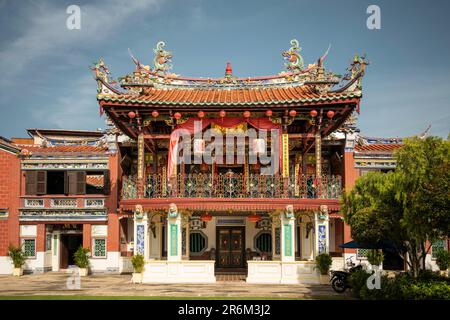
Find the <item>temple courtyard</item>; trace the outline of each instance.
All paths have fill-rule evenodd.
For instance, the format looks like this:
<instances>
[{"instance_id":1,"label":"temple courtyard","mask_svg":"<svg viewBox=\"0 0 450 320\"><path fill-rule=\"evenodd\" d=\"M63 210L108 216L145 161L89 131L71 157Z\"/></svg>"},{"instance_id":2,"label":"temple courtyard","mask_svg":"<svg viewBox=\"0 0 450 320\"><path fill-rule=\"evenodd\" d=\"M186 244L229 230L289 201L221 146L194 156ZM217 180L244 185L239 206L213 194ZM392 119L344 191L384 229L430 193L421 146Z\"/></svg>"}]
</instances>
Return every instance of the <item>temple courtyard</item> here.
<instances>
[{"instance_id":1,"label":"temple courtyard","mask_svg":"<svg viewBox=\"0 0 450 320\"><path fill-rule=\"evenodd\" d=\"M70 274L62 272L51 272L39 275L25 275L19 278L11 276L0 276L0 300L13 298L48 299L74 299L103 299L175 299L179 298L206 299L210 298L223 299L350 299L349 294L338 295L327 285L280 285L246 284L244 279L237 276L218 276L217 282L213 284L134 284L130 282L132 275L93 275L81 278L80 289L68 289L67 282Z\"/></svg>"}]
</instances>

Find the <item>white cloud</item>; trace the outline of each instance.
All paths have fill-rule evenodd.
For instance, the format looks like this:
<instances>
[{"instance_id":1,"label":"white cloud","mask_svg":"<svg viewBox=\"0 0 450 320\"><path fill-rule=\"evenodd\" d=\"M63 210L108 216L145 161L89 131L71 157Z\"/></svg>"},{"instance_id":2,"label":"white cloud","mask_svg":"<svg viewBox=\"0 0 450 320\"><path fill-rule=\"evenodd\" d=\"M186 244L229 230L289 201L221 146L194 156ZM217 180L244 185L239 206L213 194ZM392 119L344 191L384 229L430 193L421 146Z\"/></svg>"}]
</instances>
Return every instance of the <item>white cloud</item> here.
<instances>
[{"instance_id":1,"label":"white cloud","mask_svg":"<svg viewBox=\"0 0 450 320\"><path fill-rule=\"evenodd\" d=\"M103 126L103 121L99 117L99 108L95 98L96 90L96 86L90 73L71 83L69 94L56 96L55 100L48 103L45 107L37 109L32 109L31 116L39 122L45 119L46 123L55 128L80 129L95 129Z\"/></svg>"},{"instance_id":2,"label":"white cloud","mask_svg":"<svg viewBox=\"0 0 450 320\"><path fill-rule=\"evenodd\" d=\"M2 73L0 80L0 86L5 93L8 87L13 91L25 86L31 86L29 93L47 96L39 101L40 107L36 108L23 107L22 112L30 112L30 116L37 126L49 126L58 128L93 129L103 125L103 120L99 119L98 105L95 96L97 87L88 68L82 76L69 76L70 81L67 88L60 91L55 95L51 93L56 89L47 85L49 79L38 79L38 73L30 73L30 67L41 64L47 73L46 77L52 78L55 70L62 68L69 72L73 71L73 59L80 59L80 55L84 54L84 48L90 46L98 46L109 41L114 32L119 32L126 23L134 23L136 18L158 12L161 4L164 0L113 0L105 2L98 2L81 5L81 30L69 30L66 26L66 20L69 15L65 12L68 6L55 3L38 3L30 2L28 6L23 9L22 18L29 22L27 27L14 41L0 49L0 69ZM50 58L58 59L58 64L52 65L42 62ZM0 98L2 105L8 96L1 94Z\"/></svg>"},{"instance_id":3,"label":"white cloud","mask_svg":"<svg viewBox=\"0 0 450 320\"><path fill-rule=\"evenodd\" d=\"M27 7L24 19L29 22L28 27L20 36L0 51L0 70L2 70L2 82L13 81L14 77L26 70L27 66L43 57L57 53L59 58L65 52L71 52L75 43L80 46L97 44L102 41L107 41L109 35L115 30L119 30L122 25L128 21L133 21L133 16L145 13L157 12L163 0L135 0L131 1L121 0L112 0L106 2L81 5L81 30L69 30L66 26L66 20L69 16L66 12L67 7L61 5L42 3Z\"/></svg>"}]
</instances>

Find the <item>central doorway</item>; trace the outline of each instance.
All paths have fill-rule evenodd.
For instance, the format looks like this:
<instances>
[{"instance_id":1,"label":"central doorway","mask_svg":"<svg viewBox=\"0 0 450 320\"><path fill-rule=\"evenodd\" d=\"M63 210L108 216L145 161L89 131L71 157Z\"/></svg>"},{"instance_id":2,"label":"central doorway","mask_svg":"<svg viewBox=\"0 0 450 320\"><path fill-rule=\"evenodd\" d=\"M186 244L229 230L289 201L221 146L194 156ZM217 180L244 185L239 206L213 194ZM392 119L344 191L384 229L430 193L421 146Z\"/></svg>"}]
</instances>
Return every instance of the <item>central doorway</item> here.
<instances>
[{"instance_id":1,"label":"central doorway","mask_svg":"<svg viewBox=\"0 0 450 320\"><path fill-rule=\"evenodd\" d=\"M216 261L217 271L241 271L245 266L245 227L227 226L217 227L216 242L217 252Z\"/></svg>"},{"instance_id":2,"label":"central doorway","mask_svg":"<svg viewBox=\"0 0 450 320\"><path fill-rule=\"evenodd\" d=\"M62 269L67 269L69 265L75 265L74 255L77 250L83 243L82 238L82 234L61 234L61 244L60 248L61 252L60 267Z\"/></svg>"}]
</instances>

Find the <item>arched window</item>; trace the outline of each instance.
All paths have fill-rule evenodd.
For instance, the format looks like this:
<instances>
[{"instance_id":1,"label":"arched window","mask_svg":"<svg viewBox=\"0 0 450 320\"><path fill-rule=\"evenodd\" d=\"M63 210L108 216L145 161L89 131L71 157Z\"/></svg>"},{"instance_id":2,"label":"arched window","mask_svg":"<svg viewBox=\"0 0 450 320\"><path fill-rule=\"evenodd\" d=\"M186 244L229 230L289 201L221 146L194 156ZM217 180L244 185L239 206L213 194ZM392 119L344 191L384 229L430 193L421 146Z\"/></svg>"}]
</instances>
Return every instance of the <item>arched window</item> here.
<instances>
[{"instance_id":1,"label":"arched window","mask_svg":"<svg viewBox=\"0 0 450 320\"><path fill-rule=\"evenodd\" d=\"M207 239L205 235L200 231L192 231L191 230L189 243L190 253L194 255L197 254L201 254L207 247Z\"/></svg>"},{"instance_id":2,"label":"arched window","mask_svg":"<svg viewBox=\"0 0 450 320\"><path fill-rule=\"evenodd\" d=\"M255 247L257 251L262 252L271 253L272 251L272 237L271 233L267 232L260 232L255 238Z\"/></svg>"}]
</instances>

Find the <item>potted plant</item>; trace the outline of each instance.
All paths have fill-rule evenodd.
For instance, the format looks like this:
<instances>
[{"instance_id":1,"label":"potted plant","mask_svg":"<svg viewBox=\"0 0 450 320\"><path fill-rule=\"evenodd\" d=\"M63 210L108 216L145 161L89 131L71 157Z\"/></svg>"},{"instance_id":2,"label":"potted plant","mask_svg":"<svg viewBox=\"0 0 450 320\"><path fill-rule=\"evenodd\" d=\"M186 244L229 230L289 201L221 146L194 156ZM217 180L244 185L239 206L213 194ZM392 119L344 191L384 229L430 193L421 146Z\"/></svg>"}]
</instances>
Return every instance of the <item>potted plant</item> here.
<instances>
[{"instance_id":1,"label":"potted plant","mask_svg":"<svg viewBox=\"0 0 450 320\"><path fill-rule=\"evenodd\" d=\"M326 253L323 253L316 256L316 267L319 271L320 275L320 283L323 284L328 284L330 279L329 272L332 263L332 259L330 255Z\"/></svg>"},{"instance_id":2,"label":"potted plant","mask_svg":"<svg viewBox=\"0 0 450 320\"><path fill-rule=\"evenodd\" d=\"M439 249L436 255L436 263L438 266L440 270L441 275L446 276L448 276L447 268L448 269L450 265L450 252L446 251L447 250Z\"/></svg>"},{"instance_id":3,"label":"potted plant","mask_svg":"<svg viewBox=\"0 0 450 320\"><path fill-rule=\"evenodd\" d=\"M79 267L79 275L82 276L87 276L89 271L89 260L90 250L87 248L83 248L81 245L74 254L74 258L76 266Z\"/></svg>"},{"instance_id":4,"label":"potted plant","mask_svg":"<svg viewBox=\"0 0 450 320\"><path fill-rule=\"evenodd\" d=\"M377 269L381 269L381 266L384 259L384 255L382 251L383 250L374 249L372 249L368 251L367 255L367 259L369 263L373 266L377 266Z\"/></svg>"},{"instance_id":5,"label":"potted plant","mask_svg":"<svg viewBox=\"0 0 450 320\"><path fill-rule=\"evenodd\" d=\"M20 247L15 247L11 245L10 245L8 249L8 255L11 259L14 267L13 271L13 275L15 276L19 276L23 275L23 270L22 266L25 264L26 258L26 257L24 253Z\"/></svg>"},{"instance_id":6,"label":"potted plant","mask_svg":"<svg viewBox=\"0 0 450 320\"><path fill-rule=\"evenodd\" d=\"M134 272L132 276L132 282L135 283L142 283L144 267L145 263L143 254L137 254L132 257L131 261L133 266Z\"/></svg>"}]
</instances>

